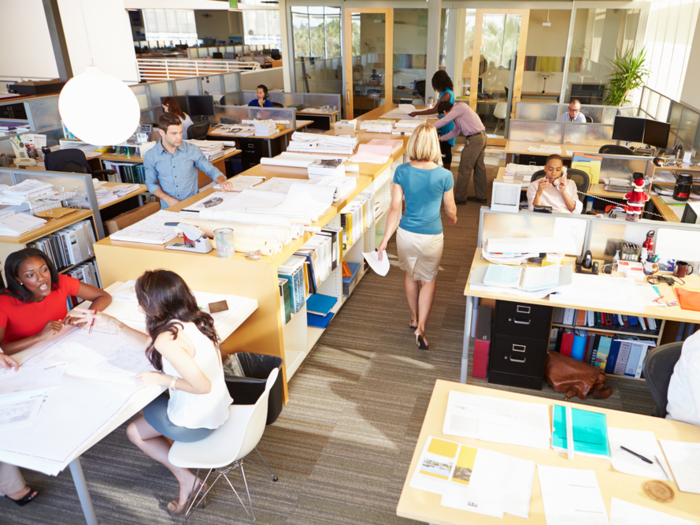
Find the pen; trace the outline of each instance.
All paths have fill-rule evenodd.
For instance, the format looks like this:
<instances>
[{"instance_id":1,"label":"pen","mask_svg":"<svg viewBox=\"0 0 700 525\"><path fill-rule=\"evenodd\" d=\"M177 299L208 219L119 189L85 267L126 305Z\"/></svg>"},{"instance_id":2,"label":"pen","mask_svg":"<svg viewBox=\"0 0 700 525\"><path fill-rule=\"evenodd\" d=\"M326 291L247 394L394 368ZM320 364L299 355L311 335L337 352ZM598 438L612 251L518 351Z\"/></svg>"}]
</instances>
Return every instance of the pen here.
<instances>
[{"instance_id":1,"label":"pen","mask_svg":"<svg viewBox=\"0 0 700 525\"><path fill-rule=\"evenodd\" d=\"M90 335L92 331L95 321L95 319L94 316L90 325L89 332ZM97 314L97 310L95 308L94 313L95 316Z\"/></svg>"},{"instance_id":2,"label":"pen","mask_svg":"<svg viewBox=\"0 0 700 525\"><path fill-rule=\"evenodd\" d=\"M660 461L659 461L657 456L654 456L655 459L657 463L658 463L667 479L670 480L671 480L670 476L667 474Z\"/></svg>"},{"instance_id":3,"label":"pen","mask_svg":"<svg viewBox=\"0 0 700 525\"><path fill-rule=\"evenodd\" d=\"M628 452L649 464L653 464L653 462L647 458L621 445L621 449Z\"/></svg>"}]
</instances>

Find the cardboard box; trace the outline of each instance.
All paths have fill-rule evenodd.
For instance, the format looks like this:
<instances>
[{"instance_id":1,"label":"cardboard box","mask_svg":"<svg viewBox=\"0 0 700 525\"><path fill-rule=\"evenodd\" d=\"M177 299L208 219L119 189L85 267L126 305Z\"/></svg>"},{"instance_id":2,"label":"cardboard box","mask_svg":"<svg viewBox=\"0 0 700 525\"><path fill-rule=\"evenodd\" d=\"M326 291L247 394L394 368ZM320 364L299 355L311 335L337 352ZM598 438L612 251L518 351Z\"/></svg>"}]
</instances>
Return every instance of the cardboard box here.
<instances>
[{"instance_id":1,"label":"cardboard box","mask_svg":"<svg viewBox=\"0 0 700 525\"><path fill-rule=\"evenodd\" d=\"M105 222L104 225L109 235L110 235L135 223L155 213L161 209L159 202L152 202L140 207L123 213L112 219Z\"/></svg>"}]
</instances>

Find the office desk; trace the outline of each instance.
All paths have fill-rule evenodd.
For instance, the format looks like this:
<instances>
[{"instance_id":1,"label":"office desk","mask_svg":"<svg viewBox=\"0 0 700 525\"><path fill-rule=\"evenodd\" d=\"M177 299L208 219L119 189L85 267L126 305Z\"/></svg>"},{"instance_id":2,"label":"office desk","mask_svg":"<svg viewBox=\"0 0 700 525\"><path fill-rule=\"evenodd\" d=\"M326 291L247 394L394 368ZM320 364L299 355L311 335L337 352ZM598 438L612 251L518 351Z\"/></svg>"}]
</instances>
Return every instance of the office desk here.
<instances>
[{"instance_id":1,"label":"office desk","mask_svg":"<svg viewBox=\"0 0 700 525\"><path fill-rule=\"evenodd\" d=\"M537 299L502 293L495 293L490 291L470 289L469 280L465 286L466 307L460 381L466 384L471 336L472 320L475 298L480 298L554 307L571 308L581 310L599 311L601 309L587 305L575 305L557 302L555 294L542 299ZM658 336L648 336L660 340L663 332L665 321L674 321L692 323L699 323L700 313L681 309L680 306L667 307L647 306L643 312L628 310L617 310L611 313L634 316L639 316L661 320L661 324ZM673 288L664 284L657 285L660 294L668 302L678 301L677 297ZM481 257L481 248L477 248L472 262L469 279L472 275L472 270L477 266L488 266L489 262ZM688 288L700 289L700 276L692 274L684 279ZM600 332L615 332L615 330L606 330L586 327L582 329ZM574 257L567 257L564 264L573 265ZM609 277L606 275L599 275L600 280Z\"/></svg>"},{"instance_id":2,"label":"office desk","mask_svg":"<svg viewBox=\"0 0 700 525\"><path fill-rule=\"evenodd\" d=\"M164 389L157 389L149 388L137 390L128 400L121 409L110 418L103 427L84 443L70 456L69 465L86 521L88 525L97 525L98 521L85 480L79 457L136 414L160 394ZM217 330L222 340L229 338L234 331L257 309L256 301L251 300L245 310L240 312L240 318L237 323L222 327L221 325L217 326ZM44 345L40 344L18 353L14 357L19 361L25 359L38 351ZM114 292L124 282L116 282L105 290ZM105 310L106 314L113 310L119 305L116 300ZM0 460L14 464L10 458L4 457L0 450ZM85 382L86 396L89 396L89 382ZM70 432L70 428L57 429L57 432ZM31 432L31 427L17 430L23 432ZM21 462L17 462L20 467L24 466ZM132 273L132 278L139 276ZM80 306L86 307L88 305L84 303ZM45 439L51 439L50 435ZM61 385L55 388L60 389Z\"/></svg>"},{"instance_id":3,"label":"office desk","mask_svg":"<svg viewBox=\"0 0 700 525\"><path fill-rule=\"evenodd\" d=\"M105 204L99 206L99 209L102 210L113 206L144 193L148 191L146 186L142 184L138 184L139 188L115 200ZM102 185L107 188L111 188L115 187L120 183L108 182Z\"/></svg>"},{"instance_id":4,"label":"office desk","mask_svg":"<svg viewBox=\"0 0 700 525\"><path fill-rule=\"evenodd\" d=\"M531 142L527 141L516 141L508 140L506 144L505 150L507 162L515 162L514 157L517 155L529 155L547 157L549 153L542 153L535 151L529 151L528 147L552 146L556 146L561 148L560 156L565 159L571 159L573 155L567 154L567 151L579 153L597 153L601 145L592 145L565 143L563 144L559 143L543 142L535 141Z\"/></svg>"},{"instance_id":5,"label":"office desk","mask_svg":"<svg viewBox=\"0 0 700 525\"><path fill-rule=\"evenodd\" d=\"M622 473L614 470L609 461L577 455L574 460L567 459L566 453L520 446L496 443L442 434L442 428L450 390L504 399L549 405L553 402L545 398L439 380L437 380L430 401L397 507L397 516L440 525L485 524L489 525L530 523L544 525L546 521L537 468L533 483L529 517L527 521L508 514L501 519L441 506L441 496L412 488L409 483L428 437L432 436L490 450L533 461L540 465L589 470L594 471L609 515L612 497L695 522L700 511L700 495L680 492L675 482L667 482L674 490L675 496L672 502L663 504L653 501L643 492L642 485L648 479ZM606 414L608 427L653 431L657 439L691 442L700 442L700 427L664 419L590 406L585 406L586 410ZM557 404L579 408L577 404L557 400Z\"/></svg>"}]
</instances>

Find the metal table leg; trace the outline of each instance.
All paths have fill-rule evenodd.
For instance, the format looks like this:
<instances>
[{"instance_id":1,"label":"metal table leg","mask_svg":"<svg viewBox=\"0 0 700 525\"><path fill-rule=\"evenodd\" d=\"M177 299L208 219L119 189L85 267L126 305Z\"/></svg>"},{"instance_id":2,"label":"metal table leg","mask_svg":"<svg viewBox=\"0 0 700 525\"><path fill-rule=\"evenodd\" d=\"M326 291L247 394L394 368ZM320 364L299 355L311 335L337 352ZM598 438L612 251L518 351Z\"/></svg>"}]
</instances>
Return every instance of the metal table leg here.
<instances>
[{"instance_id":1,"label":"metal table leg","mask_svg":"<svg viewBox=\"0 0 700 525\"><path fill-rule=\"evenodd\" d=\"M468 355L471 338L471 329L473 312L474 298L468 295L466 299L465 326L464 330L463 349L461 365L461 369L460 382L465 384L467 383L468 361Z\"/></svg>"},{"instance_id":2,"label":"metal table leg","mask_svg":"<svg viewBox=\"0 0 700 525\"><path fill-rule=\"evenodd\" d=\"M87 525L99 525L87 486L79 458L75 458L69 465L70 469L79 498Z\"/></svg>"}]
</instances>

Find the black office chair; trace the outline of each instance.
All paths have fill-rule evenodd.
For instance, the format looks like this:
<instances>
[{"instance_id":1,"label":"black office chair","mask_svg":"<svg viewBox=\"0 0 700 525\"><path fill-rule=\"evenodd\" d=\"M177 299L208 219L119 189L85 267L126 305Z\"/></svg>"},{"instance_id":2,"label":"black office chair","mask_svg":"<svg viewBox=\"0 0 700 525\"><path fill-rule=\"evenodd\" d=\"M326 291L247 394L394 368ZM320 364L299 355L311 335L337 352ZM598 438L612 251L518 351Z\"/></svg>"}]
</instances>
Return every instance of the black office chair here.
<instances>
[{"instance_id":1,"label":"black office chair","mask_svg":"<svg viewBox=\"0 0 700 525\"><path fill-rule=\"evenodd\" d=\"M593 121L592 117L588 116L589 115L584 115L586 123L593 123Z\"/></svg>"},{"instance_id":2,"label":"black office chair","mask_svg":"<svg viewBox=\"0 0 700 525\"><path fill-rule=\"evenodd\" d=\"M69 148L45 153L45 167L47 171L53 171L77 173L88 173L94 176L106 176L115 174L115 170L97 170L93 171L88 162L84 152L76 148Z\"/></svg>"},{"instance_id":3,"label":"black office chair","mask_svg":"<svg viewBox=\"0 0 700 525\"><path fill-rule=\"evenodd\" d=\"M656 405L655 417L665 418L667 414L667 394L670 381L676 362L680 359L683 342L676 342L662 345L649 351L645 358L643 365L643 374L646 380L647 385Z\"/></svg>"},{"instance_id":4,"label":"black office chair","mask_svg":"<svg viewBox=\"0 0 700 525\"><path fill-rule=\"evenodd\" d=\"M634 155L634 152L630 149L626 147L617 145L605 145L600 148L598 153L603 154L628 155Z\"/></svg>"},{"instance_id":5,"label":"black office chair","mask_svg":"<svg viewBox=\"0 0 700 525\"><path fill-rule=\"evenodd\" d=\"M223 53L221 52L215 52L212 54L212 58L215 59L223 59Z\"/></svg>"},{"instance_id":6,"label":"black office chair","mask_svg":"<svg viewBox=\"0 0 700 525\"><path fill-rule=\"evenodd\" d=\"M590 185L588 174L582 170L569 168L567 171L567 178L574 181L577 187L579 200L585 204L586 196L581 193L587 193ZM536 171L531 178L531 183L545 176L544 170Z\"/></svg>"},{"instance_id":7,"label":"black office chair","mask_svg":"<svg viewBox=\"0 0 700 525\"><path fill-rule=\"evenodd\" d=\"M276 102L272 102L273 107L279 108L283 108L284 107L283 104Z\"/></svg>"},{"instance_id":8,"label":"black office chair","mask_svg":"<svg viewBox=\"0 0 700 525\"><path fill-rule=\"evenodd\" d=\"M209 121L203 121L205 122L200 122L190 125L187 131L187 138L190 140L206 140L208 133L210 125Z\"/></svg>"},{"instance_id":9,"label":"black office chair","mask_svg":"<svg viewBox=\"0 0 700 525\"><path fill-rule=\"evenodd\" d=\"M419 94L420 98L425 99L426 80L419 80L415 82L415 89Z\"/></svg>"}]
</instances>

